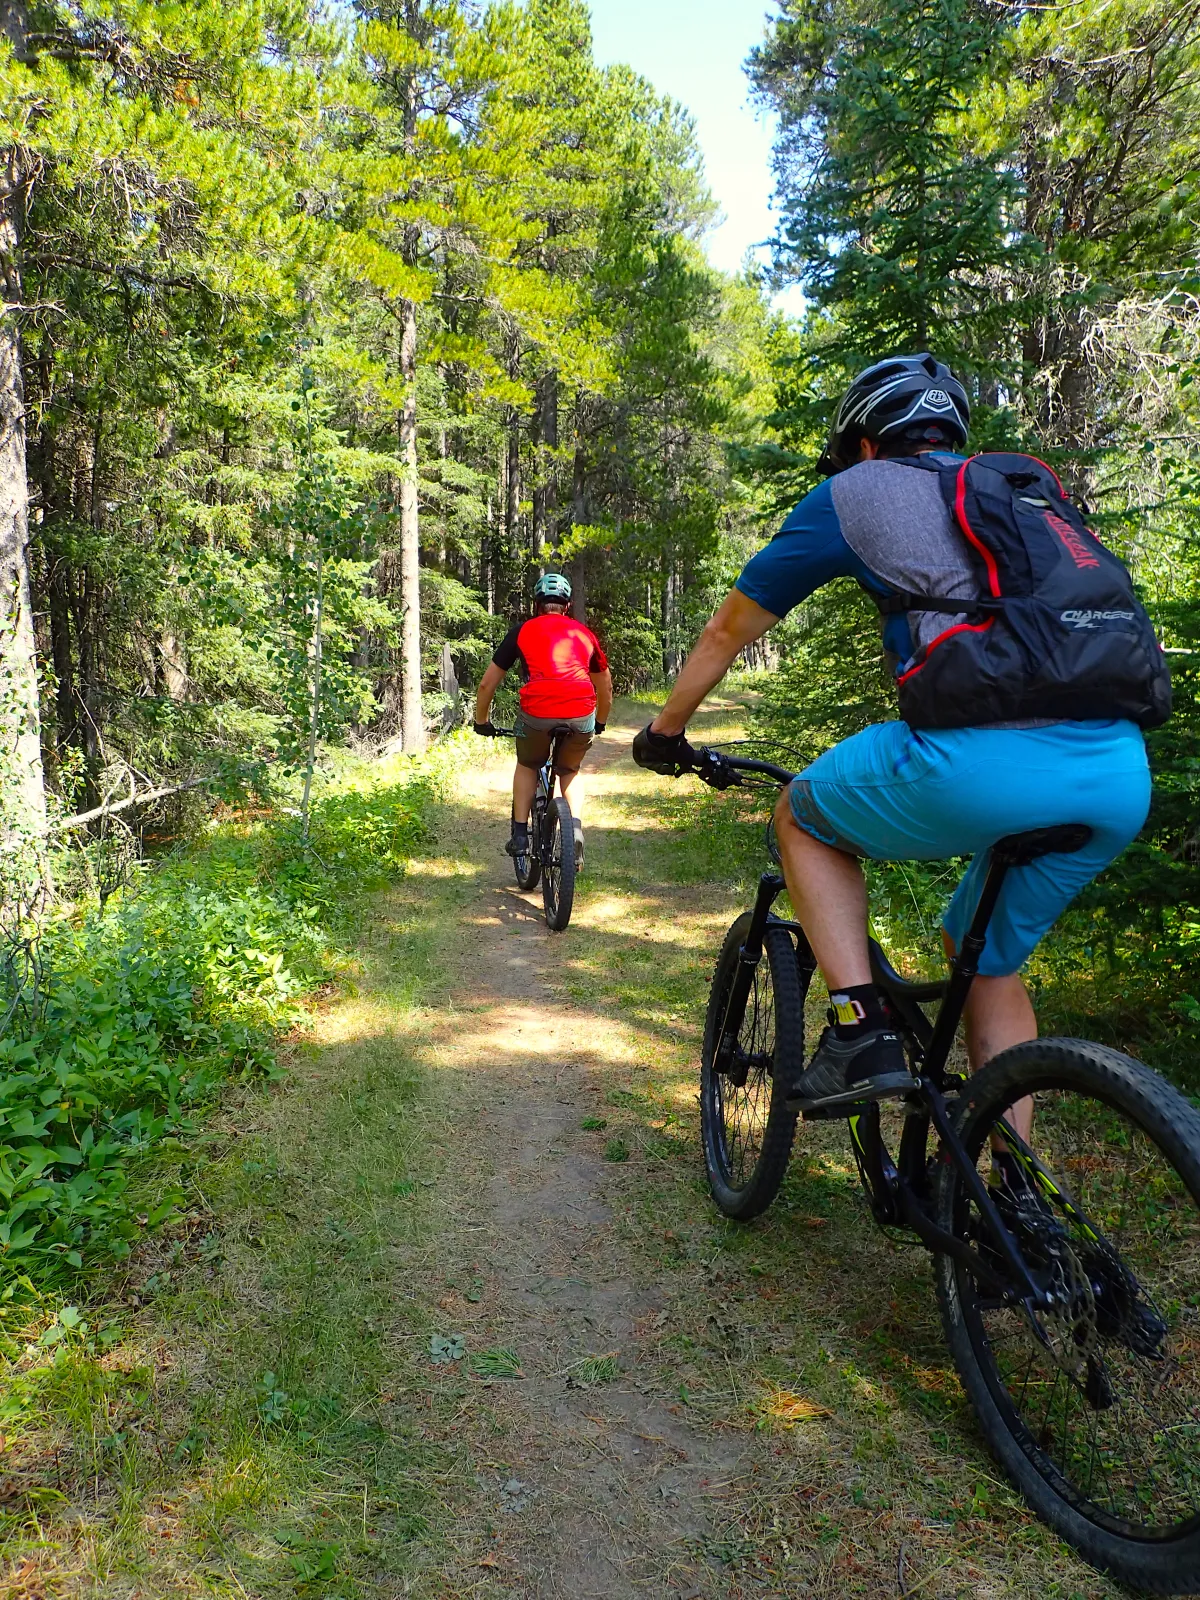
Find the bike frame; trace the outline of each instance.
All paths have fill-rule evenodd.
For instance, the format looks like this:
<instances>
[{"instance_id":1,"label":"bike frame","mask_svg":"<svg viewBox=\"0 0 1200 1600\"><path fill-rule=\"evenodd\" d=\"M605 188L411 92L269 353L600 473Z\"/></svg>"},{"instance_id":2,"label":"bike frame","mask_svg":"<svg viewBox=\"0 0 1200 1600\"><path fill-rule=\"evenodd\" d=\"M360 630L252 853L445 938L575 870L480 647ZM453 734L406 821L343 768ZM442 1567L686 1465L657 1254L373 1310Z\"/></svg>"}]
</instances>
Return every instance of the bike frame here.
<instances>
[{"instance_id":1,"label":"bike frame","mask_svg":"<svg viewBox=\"0 0 1200 1600\"><path fill-rule=\"evenodd\" d=\"M537 853L544 870L549 864L545 851L545 839L544 818L554 796L557 782L555 767L561 733L552 737L550 750L546 760L538 770L538 779L531 816L531 823L535 833ZM506 727L496 727L493 737L513 737L515 729Z\"/></svg>"},{"instance_id":2,"label":"bike frame","mask_svg":"<svg viewBox=\"0 0 1200 1600\"><path fill-rule=\"evenodd\" d=\"M909 1039L915 1068L912 1089L905 1097L906 1116L897 1164L881 1136L879 1103L868 1103L849 1117L849 1132L860 1174L877 1223L910 1228L930 1248L961 1261L981 1285L1007 1303L1044 1311L1054 1304L1053 1297L1036 1283L976 1167L958 1138L947 1097L965 1088L964 1078L947 1072L947 1063L985 943L987 930L1008 870L1024 859L1015 839L994 845L977 908L945 982L911 983L894 971L876 940L869 941L873 977L889 998ZM762 874L715 1054L714 1070L737 1081L737 1030L759 965L767 927L784 927L794 939L804 990L817 965L800 923L775 916L772 907L786 884L779 872ZM932 1127L947 1158L957 1169L1009 1276L1004 1276L967 1243L937 1226L930 1213L928 1142ZM765 762L739 760L704 751L699 775L719 789L738 783L737 772L761 773L782 784L794 775ZM922 1002L941 1001L932 1024L921 1009Z\"/></svg>"}]
</instances>

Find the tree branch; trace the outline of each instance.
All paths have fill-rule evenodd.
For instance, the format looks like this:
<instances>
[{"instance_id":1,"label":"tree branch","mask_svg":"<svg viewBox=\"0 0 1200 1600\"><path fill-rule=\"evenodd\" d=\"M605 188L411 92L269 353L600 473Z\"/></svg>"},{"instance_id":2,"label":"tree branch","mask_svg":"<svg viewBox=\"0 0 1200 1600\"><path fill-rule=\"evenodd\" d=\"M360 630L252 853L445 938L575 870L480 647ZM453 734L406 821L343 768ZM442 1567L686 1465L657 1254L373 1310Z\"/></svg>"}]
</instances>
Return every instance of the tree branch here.
<instances>
[{"instance_id":1,"label":"tree branch","mask_svg":"<svg viewBox=\"0 0 1200 1600\"><path fill-rule=\"evenodd\" d=\"M86 825L93 821L119 813L131 807L144 804L200 787L211 780L207 777L201 777L176 785L164 786L128 796L120 801L100 806L86 812L59 821L51 825L50 832L66 832Z\"/></svg>"}]
</instances>

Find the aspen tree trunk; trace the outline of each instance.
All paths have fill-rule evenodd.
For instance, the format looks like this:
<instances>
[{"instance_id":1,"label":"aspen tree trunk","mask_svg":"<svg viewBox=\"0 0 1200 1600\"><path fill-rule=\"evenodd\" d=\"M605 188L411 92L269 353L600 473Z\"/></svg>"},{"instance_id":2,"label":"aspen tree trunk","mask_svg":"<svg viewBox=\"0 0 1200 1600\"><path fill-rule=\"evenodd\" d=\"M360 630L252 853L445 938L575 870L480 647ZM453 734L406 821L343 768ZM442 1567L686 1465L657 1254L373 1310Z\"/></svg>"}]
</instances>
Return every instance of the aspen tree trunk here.
<instances>
[{"instance_id":1,"label":"aspen tree trunk","mask_svg":"<svg viewBox=\"0 0 1200 1600\"><path fill-rule=\"evenodd\" d=\"M586 459L582 444L578 444L574 453L572 487L572 520L574 526L585 526L587 522L586 481ZM575 620L585 622L588 596L587 573L587 550L581 550L571 563L572 594L571 613Z\"/></svg>"},{"instance_id":2,"label":"aspen tree trunk","mask_svg":"<svg viewBox=\"0 0 1200 1600\"><path fill-rule=\"evenodd\" d=\"M403 301L400 363L404 394L400 423L400 449L403 466L400 490L400 549L402 621L401 644L402 670L402 752L419 753L427 748L421 694L421 654L416 376L417 322L415 302Z\"/></svg>"},{"instance_id":3,"label":"aspen tree trunk","mask_svg":"<svg viewBox=\"0 0 1200 1600\"><path fill-rule=\"evenodd\" d=\"M533 557L540 570L544 569L548 546L552 557L558 541L557 505L558 373L551 369L543 374L537 384L535 413L537 430L537 482L533 496Z\"/></svg>"},{"instance_id":4,"label":"aspen tree trunk","mask_svg":"<svg viewBox=\"0 0 1200 1600\"><path fill-rule=\"evenodd\" d=\"M26 175L20 151L11 147L0 158L0 292L5 306L0 316L0 840L41 839L46 831L46 811L40 733L38 683L28 561L28 493L25 452L26 434L19 313L22 296L19 255ZM8 4L0 8L0 23L20 50L26 33L22 8Z\"/></svg>"},{"instance_id":5,"label":"aspen tree trunk","mask_svg":"<svg viewBox=\"0 0 1200 1600\"><path fill-rule=\"evenodd\" d=\"M521 475L519 423L516 411L510 410L506 444L506 467L505 476L506 498L505 514L510 592L508 610L514 615L523 609L527 586L520 523Z\"/></svg>"},{"instance_id":6,"label":"aspen tree trunk","mask_svg":"<svg viewBox=\"0 0 1200 1600\"><path fill-rule=\"evenodd\" d=\"M415 302L406 298L401 304L400 372L404 394L399 433L402 474L400 490L400 549L402 622L401 637L402 698L401 708L401 748L404 753L420 754L427 747L421 695L421 645L417 426L417 310ZM415 68L411 68L404 86L404 141L406 158L412 159L415 151L418 119L418 86ZM411 223L404 227L400 252L407 267L416 268L419 256L419 228ZM405 25L410 38L417 44L421 41L421 8L419 0L405 0Z\"/></svg>"}]
</instances>

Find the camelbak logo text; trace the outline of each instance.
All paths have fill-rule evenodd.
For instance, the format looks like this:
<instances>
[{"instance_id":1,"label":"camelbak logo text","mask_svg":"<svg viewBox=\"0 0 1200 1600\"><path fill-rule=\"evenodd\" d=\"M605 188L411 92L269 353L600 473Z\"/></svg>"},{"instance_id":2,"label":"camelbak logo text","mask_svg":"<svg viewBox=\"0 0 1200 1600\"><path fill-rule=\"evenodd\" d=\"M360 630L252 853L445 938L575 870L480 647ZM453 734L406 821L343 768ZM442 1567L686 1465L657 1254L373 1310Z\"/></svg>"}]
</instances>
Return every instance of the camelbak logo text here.
<instances>
[{"instance_id":1,"label":"camelbak logo text","mask_svg":"<svg viewBox=\"0 0 1200 1600\"><path fill-rule=\"evenodd\" d=\"M1060 616L1061 621L1076 629L1097 627L1097 623L1111 621L1134 621L1135 612L1123 610L1065 610Z\"/></svg>"},{"instance_id":2,"label":"camelbak logo text","mask_svg":"<svg viewBox=\"0 0 1200 1600\"><path fill-rule=\"evenodd\" d=\"M1097 568L1101 565L1099 560L1072 526L1056 514L1049 511L1043 514L1045 521L1058 538L1072 558L1077 568Z\"/></svg>"}]
</instances>

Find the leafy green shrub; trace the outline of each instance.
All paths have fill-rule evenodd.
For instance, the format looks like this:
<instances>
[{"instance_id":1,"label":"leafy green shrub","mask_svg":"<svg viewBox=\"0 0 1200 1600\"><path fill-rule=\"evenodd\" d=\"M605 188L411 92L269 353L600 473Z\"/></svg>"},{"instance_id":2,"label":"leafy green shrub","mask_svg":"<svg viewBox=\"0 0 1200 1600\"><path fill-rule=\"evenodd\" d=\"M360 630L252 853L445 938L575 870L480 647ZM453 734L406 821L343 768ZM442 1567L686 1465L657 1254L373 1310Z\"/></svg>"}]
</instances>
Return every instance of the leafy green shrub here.
<instances>
[{"instance_id":1,"label":"leafy green shrub","mask_svg":"<svg viewBox=\"0 0 1200 1600\"><path fill-rule=\"evenodd\" d=\"M228 822L201 848L180 855L80 918L61 917L44 930L39 953L42 976L36 990L11 994L12 1024L0 1041L0 1256L5 1268L44 1277L58 1266L81 1267L85 1253L125 1254L139 1231L126 1196L131 1160L190 1129L196 1112L227 1077L270 1069L274 1035L300 1019L299 1000L343 962L334 934L347 929L363 892L393 877L424 832L433 781L423 774L394 784L353 783L313 804L311 849L303 849L295 821L285 815L248 827ZM170 1200L145 1222L153 1225L172 1209Z\"/></svg>"}]
</instances>

